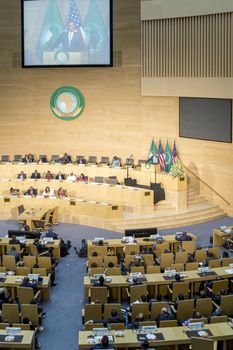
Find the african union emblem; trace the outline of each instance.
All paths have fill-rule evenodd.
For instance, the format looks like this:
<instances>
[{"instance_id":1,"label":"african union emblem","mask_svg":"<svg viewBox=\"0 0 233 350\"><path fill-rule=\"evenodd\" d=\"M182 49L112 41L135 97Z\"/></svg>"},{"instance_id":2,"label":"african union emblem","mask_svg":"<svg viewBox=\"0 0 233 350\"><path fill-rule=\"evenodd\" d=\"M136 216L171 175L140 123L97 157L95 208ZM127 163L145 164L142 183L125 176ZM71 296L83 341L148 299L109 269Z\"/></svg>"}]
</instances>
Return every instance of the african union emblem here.
<instances>
[{"instance_id":1,"label":"african union emblem","mask_svg":"<svg viewBox=\"0 0 233 350\"><path fill-rule=\"evenodd\" d=\"M64 120L68 121L73 120L79 117L82 113L84 109L85 103L84 97L81 92L77 89L73 87L69 86L64 86L55 90L52 95L50 101L50 107L55 116L62 120Z\"/></svg>"}]
</instances>

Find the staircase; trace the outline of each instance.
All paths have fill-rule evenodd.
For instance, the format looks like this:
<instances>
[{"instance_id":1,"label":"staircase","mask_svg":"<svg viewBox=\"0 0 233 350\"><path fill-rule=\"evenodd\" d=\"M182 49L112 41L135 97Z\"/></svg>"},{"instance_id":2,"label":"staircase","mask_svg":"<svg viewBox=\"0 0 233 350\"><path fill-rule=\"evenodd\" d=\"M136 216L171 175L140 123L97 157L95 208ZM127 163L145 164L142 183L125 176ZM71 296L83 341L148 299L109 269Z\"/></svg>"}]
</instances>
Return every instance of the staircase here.
<instances>
[{"instance_id":1,"label":"staircase","mask_svg":"<svg viewBox=\"0 0 233 350\"><path fill-rule=\"evenodd\" d=\"M189 185L188 186L188 190L187 209L182 211L177 212L173 206L165 200L158 203L156 205L153 213L141 215L139 214L124 212L124 219L112 221L109 222L108 228L114 231L120 232L124 232L125 229L141 228L148 227L156 227L160 229L165 229L193 225L221 218L226 215L220 207L212 204L205 199L199 192Z\"/></svg>"}]
</instances>

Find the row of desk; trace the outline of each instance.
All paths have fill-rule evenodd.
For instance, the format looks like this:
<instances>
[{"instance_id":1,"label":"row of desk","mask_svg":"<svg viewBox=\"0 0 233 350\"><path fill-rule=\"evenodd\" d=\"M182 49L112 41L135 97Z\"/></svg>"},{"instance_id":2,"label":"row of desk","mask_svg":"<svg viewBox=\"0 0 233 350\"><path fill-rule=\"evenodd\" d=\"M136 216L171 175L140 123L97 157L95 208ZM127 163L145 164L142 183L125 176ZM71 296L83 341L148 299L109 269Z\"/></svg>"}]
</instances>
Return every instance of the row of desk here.
<instances>
[{"instance_id":1,"label":"row of desk","mask_svg":"<svg viewBox=\"0 0 233 350\"><path fill-rule=\"evenodd\" d=\"M52 180L48 181L43 179L41 180L26 179L28 180L12 180L6 181L4 180L0 181L0 192L2 195L9 196L11 187L19 189L22 194L27 191L30 186L32 186L37 189L38 195L44 191L46 186L48 186L57 192L60 187L62 187L66 190L69 197L79 198L101 202L107 202L112 198L114 204L125 205L133 207L135 206L142 207L147 207L154 208L154 193L153 191L135 187L131 187L120 185L114 185L92 182L75 182Z\"/></svg>"},{"instance_id":2,"label":"row of desk","mask_svg":"<svg viewBox=\"0 0 233 350\"><path fill-rule=\"evenodd\" d=\"M164 340L151 340L149 346L163 349L164 346L170 346L174 350L178 350L179 345L186 344L190 344L191 342L190 338L187 334L188 328L179 326L181 327L158 328L157 333L162 334ZM211 339L223 341L223 350L229 350L232 348L228 347L227 341L233 339L233 332L232 325L227 323L218 323L216 324L211 324L205 325L205 329L210 331L212 334ZM114 331L107 332L107 335L112 335L114 338L113 348L119 349L119 348L127 350L133 348L140 348L140 343L137 337L137 332L130 330L124 330L124 337L117 337ZM92 332L88 331L80 331L78 335L78 339L79 349L82 350L90 349L90 341L92 338Z\"/></svg>"},{"instance_id":3,"label":"row of desk","mask_svg":"<svg viewBox=\"0 0 233 350\"><path fill-rule=\"evenodd\" d=\"M190 283L190 290L191 298L194 294L195 288L195 283L208 280L215 280L219 276L225 278L233 278L233 269L228 267L221 267L217 268L213 268L212 270L216 275L208 275L200 277L197 270L181 272L184 276L183 281ZM167 285L171 284L172 280L170 279L166 279L166 275L161 273L156 274L145 274L146 281L142 283L153 289L153 295L157 295L160 291L159 290L160 286ZM127 280L128 276L119 275L121 276L107 276L111 279L111 283L106 283L109 289L114 288L117 290L117 297L118 303L121 303L122 290L130 286L130 282ZM84 276L84 297L86 300L89 294L89 290L93 285L91 282L91 276Z\"/></svg>"},{"instance_id":4,"label":"row of desk","mask_svg":"<svg viewBox=\"0 0 233 350\"><path fill-rule=\"evenodd\" d=\"M137 238L132 242L126 243L120 239L115 239L105 240L103 246L105 246L109 249L110 248L116 250L119 248L123 248L128 245L135 245L139 246L139 250L141 249L140 248L145 246L148 247L152 247L156 244L156 240L154 240L147 238ZM172 234L170 235L166 235L162 236L165 242L169 243L171 253L176 251L176 246L181 244L181 242L176 240L175 235L176 234ZM88 257L92 256L93 251L95 251L97 246L94 241L90 240L87 241L88 247ZM191 236L193 241L196 241L197 237L193 234L192 233L188 233L189 236Z\"/></svg>"}]
</instances>

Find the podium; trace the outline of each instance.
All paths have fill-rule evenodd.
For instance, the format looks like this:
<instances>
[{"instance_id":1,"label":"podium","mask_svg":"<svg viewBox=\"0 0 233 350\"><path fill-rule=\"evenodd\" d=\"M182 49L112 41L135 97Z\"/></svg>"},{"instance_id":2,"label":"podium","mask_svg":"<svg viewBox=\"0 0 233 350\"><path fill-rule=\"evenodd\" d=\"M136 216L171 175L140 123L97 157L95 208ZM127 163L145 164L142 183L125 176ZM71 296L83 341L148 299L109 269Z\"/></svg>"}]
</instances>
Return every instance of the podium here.
<instances>
[{"instance_id":1,"label":"podium","mask_svg":"<svg viewBox=\"0 0 233 350\"><path fill-rule=\"evenodd\" d=\"M88 52L70 52L61 50L59 51L45 51L43 54L43 64L46 65L75 65L86 64L86 63L88 59Z\"/></svg>"}]
</instances>

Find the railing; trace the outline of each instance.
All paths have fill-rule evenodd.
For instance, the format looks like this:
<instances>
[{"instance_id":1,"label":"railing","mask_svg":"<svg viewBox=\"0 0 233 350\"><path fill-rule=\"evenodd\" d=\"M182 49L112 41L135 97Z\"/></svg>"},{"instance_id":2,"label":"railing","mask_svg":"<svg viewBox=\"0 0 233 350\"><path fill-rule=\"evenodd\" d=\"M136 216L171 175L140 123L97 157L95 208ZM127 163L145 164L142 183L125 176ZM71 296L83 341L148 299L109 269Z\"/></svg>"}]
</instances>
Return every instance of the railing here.
<instances>
[{"instance_id":1,"label":"railing","mask_svg":"<svg viewBox=\"0 0 233 350\"><path fill-rule=\"evenodd\" d=\"M191 170L183 164L183 165L187 172L191 173L196 179L197 179L209 189L216 195L224 201L227 205L231 206L231 203L228 201L220 194L215 190L208 184L197 175Z\"/></svg>"}]
</instances>

